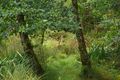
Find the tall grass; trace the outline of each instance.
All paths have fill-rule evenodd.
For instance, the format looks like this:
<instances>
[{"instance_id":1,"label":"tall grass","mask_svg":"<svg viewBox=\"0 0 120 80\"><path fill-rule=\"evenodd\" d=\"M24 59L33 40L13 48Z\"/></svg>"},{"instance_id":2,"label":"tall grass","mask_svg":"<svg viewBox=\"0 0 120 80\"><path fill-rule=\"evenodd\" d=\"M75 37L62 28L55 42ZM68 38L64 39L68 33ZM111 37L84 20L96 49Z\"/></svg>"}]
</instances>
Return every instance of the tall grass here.
<instances>
[{"instance_id":1,"label":"tall grass","mask_svg":"<svg viewBox=\"0 0 120 80\"><path fill-rule=\"evenodd\" d=\"M104 47L96 46L96 45L90 48L92 49L89 51L91 55L91 59L93 63L94 60L93 66L93 70L92 68L91 73L93 75L91 78L87 79L81 77L82 66L80 60L80 58L77 47L76 42L74 38L70 39L67 39L59 46L57 41L50 39L46 41L45 42L43 46L39 45L40 44L40 40L36 41L36 39L31 40L34 44L34 50L40 63L41 63L43 68L44 68L45 72L44 76L36 76L32 71L29 65L26 65L27 59L23 54L24 53L21 45L18 36L11 36L13 37L9 37L8 40L3 40L1 45L0 46L0 80L43 80L41 79L50 80L120 80L119 71L115 69L114 70L112 66L110 69L110 65L106 64L103 63L104 59L108 59L108 56L110 59L110 57L106 51ZM97 63L100 61L101 61L99 64ZM36 45L38 46L35 46Z\"/></svg>"}]
</instances>

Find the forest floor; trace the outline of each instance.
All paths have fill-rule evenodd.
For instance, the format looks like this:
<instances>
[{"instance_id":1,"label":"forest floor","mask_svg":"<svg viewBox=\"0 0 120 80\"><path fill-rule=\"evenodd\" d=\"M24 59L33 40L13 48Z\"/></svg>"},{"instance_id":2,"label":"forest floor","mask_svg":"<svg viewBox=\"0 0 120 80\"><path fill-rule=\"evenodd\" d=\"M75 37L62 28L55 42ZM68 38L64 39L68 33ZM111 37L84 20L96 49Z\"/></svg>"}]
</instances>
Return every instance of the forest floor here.
<instances>
[{"instance_id":1,"label":"forest floor","mask_svg":"<svg viewBox=\"0 0 120 80\"><path fill-rule=\"evenodd\" d=\"M39 39L33 39L32 42L35 47L34 48L35 54L36 52L37 57L45 71L46 72L44 76L42 76L46 78L46 80L120 80L119 74L119 70L110 69L108 66L109 65L94 63L94 62L92 63L93 67L93 68L90 73L90 77L88 78L83 77L81 72L82 70L82 66L79 57L79 53L76 46L74 38L72 36L72 39L69 38L69 40L67 39L62 43L63 45L58 45L59 42L56 40L52 40L50 39L45 41L44 47L41 50L41 46L36 45L39 44ZM25 60L22 54L23 52L22 47L19 39L20 38L12 36L14 37L10 37L8 40L4 40L0 48L1 53L0 56L0 65L5 65L0 67L0 77L2 76L3 78L1 79L6 80L41 80L42 77L39 77L35 76L29 67L26 67L26 65L24 65L24 60ZM67 45L64 45L65 43ZM70 36L71 38L71 35Z\"/></svg>"}]
</instances>

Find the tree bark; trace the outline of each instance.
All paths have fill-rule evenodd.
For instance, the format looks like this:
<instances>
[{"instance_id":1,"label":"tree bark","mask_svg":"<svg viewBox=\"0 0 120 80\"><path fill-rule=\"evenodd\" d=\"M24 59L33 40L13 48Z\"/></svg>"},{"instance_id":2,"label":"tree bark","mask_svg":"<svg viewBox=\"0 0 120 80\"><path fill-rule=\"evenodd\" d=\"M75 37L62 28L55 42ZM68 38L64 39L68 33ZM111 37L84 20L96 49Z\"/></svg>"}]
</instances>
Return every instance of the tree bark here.
<instances>
[{"instance_id":1,"label":"tree bark","mask_svg":"<svg viewBox=\"0 0 120 80\"><path fill-rule=\"evenodd\" d=\"M78 4L77 0L72 0L73 9L74 17L75 21L79 24L79 27L76 31L76 37L78 42L78 46L80 53L80 54L82 65L88 68L91 68L91 64L90 59L88 53L86 49L85 38L84 40L83 29L82 31L83 27L81 22L80 24L80 20L78 8Z\"/></svg>"},{"instance_id":2,"label":"tree bark","mask_svg":"<svg viewBox=\"0 0 120 80\"><path fill-rule=\"evenodd\" d=\"M33 47L29 38L28 34L25 32L19 32L20 37L23 48L26 55L29 60L28 65L29 63L30 67L32 67L33 72L34 72L38 75L42 75L44 72L41 66L38 61L33 49ZM25 25L24 14L21 13L17 15L17 19L18 23L19 24L24 26Z\"/></svg>"},{"instance_id":3,"label":"tree bark","mask_svg":"<svg viewBox=\"0 0 120 80\"><path fill-rule=\"evenodd\" d=\"M44 41L45 33L46 29L45 27L42 31L41 38L41 45L43 45Z\"/></svg>"}]
</instances>

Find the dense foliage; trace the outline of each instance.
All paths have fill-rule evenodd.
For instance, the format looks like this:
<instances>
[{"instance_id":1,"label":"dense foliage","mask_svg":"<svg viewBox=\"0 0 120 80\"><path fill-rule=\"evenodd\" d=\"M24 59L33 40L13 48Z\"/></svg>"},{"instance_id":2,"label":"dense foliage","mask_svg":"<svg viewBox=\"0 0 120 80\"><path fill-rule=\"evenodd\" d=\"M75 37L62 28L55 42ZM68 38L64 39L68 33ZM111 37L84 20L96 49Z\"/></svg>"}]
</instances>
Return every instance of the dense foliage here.
<instances>
[{"instance_id":1,"label":"dense foliage","mask_svg":"<svg viewBox=\"0 0 120 80\"><path fill-rule=\"evenodd\" d=\"M0 0L0 80L58 80L120 80L120 70L119 72L120 66L120 27L120 0ZM37 75L34 71L30 63L34 64L34 59L39 63L44 72L42 75ZM87 64L82 61L82 59L90 61L90 67L86 68ZM34 56L32 60L30 60L31 56ZM90 59L86 58L87 55ZM76 32L79 30L81 32ZM83 32L83 35L80 34ZM84 55L83 53L87 53ZM86 46L82 45L85 44Z\"/></svg>"}]
</instances>

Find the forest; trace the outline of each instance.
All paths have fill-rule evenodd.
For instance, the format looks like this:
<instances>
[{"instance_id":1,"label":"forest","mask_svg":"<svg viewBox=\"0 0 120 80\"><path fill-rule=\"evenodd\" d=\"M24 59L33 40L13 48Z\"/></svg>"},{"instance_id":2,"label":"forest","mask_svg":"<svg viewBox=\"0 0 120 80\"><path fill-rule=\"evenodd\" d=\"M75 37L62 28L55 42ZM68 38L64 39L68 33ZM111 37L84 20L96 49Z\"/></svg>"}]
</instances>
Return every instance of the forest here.
<instances>
[{"instance_id":1,"label":"forest","mask_svg":"<svg viewBox=\"0 0 120 80\"><path fill-rule=\"evenodd\" d=\"M120 80L120 0L0 0L0 80Z\"/></svg>"}]
</instances>

